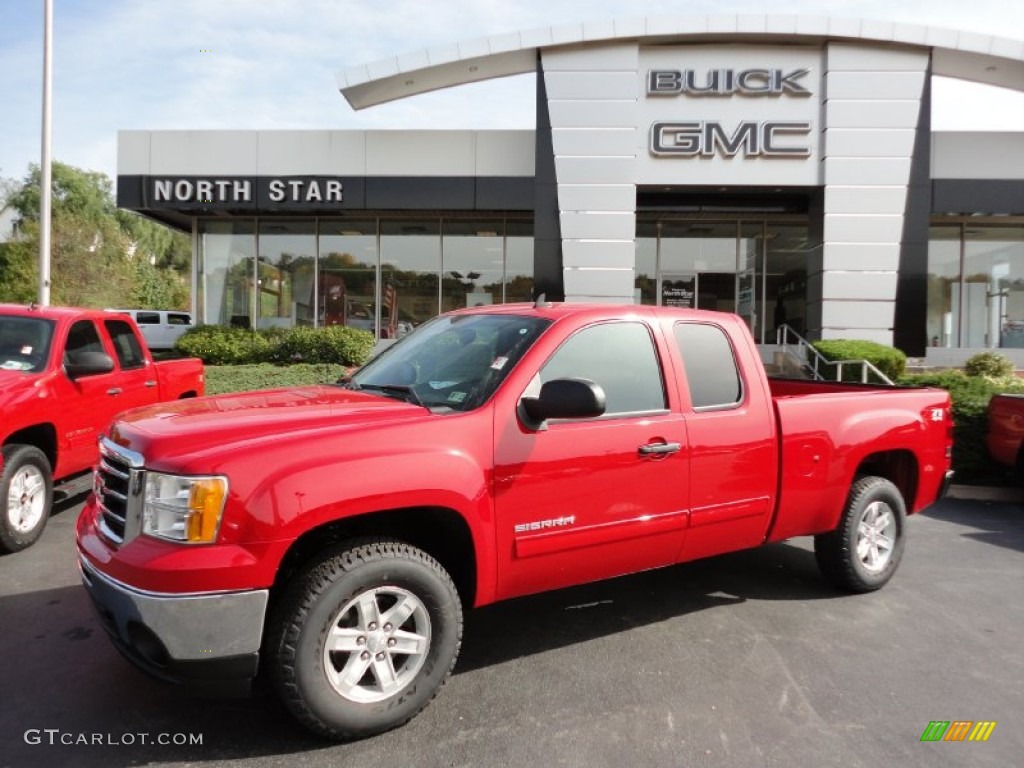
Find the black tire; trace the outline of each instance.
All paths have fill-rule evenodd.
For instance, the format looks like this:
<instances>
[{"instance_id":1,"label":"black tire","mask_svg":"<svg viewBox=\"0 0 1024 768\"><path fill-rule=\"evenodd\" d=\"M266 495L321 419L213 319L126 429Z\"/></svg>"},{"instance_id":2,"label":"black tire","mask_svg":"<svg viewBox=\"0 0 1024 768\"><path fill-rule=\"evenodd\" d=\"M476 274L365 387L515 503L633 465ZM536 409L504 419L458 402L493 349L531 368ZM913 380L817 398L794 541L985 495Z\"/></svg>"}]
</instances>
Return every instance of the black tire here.
<instances>
[{"instance_id":1,"label":"black tire","mask_svg":"<svg viewBox=\"0 0 1024 768\"><path fill-rule=\"evenodd\" d=\"M2 447L3 467L0 476L0 553L12 553L25 549L35 543L41 536L46 525L51 511L53 498L53 482L50 464L46 456L34 446L13 444ZM12 501L12 494L18 497Z\"/></svg>"},{"instance_id":2,"label":"black tire","mask_svg":"<svg viewBox=\"0 0 1024 768\"><path fill-rule=\"evenodd\" d=\"M360 738L398 727L417 715L436 695L452 671L462 642L462 608L454 583L439 563L427 554L401 541L362 539L325 552L290 583L272 613L268 627L267 650L272 682L285 705L303 725L320 735L337 740ZM333 630L335 642L351 644L354 648L328 653L325 644ZM386 621L391 611L400 607L399 612L412 611L395 626ZM407 654L387 649L401 642L424 650ZM394 676L393 691L387 692L380 673Z\"/></svg>"},{"instance_id":3,"label":"black tire","mask_svg":"<svg viewBox=\"0 0 1024 768\"><path fill-rule=\"evenodd\" d=\"M906 515L904 499L896 486L884 478L870 476L857 479L852 486L839 524L835 530L815 537L815 554L820 569L826 579L841 589L860 593L878 590L891 579L898 567L905 545Z\"/></svg>"}]
</instances>

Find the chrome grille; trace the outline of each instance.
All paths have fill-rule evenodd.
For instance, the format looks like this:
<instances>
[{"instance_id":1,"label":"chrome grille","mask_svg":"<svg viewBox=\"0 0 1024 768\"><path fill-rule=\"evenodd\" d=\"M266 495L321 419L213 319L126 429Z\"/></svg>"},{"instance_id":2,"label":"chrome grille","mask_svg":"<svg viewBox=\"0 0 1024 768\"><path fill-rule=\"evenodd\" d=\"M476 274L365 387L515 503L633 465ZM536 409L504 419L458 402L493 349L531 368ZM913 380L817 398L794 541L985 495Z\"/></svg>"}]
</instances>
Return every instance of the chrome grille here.
<instances>
[{"instance_id":1,"label":"chrome grille","mask_svg":"<svg viewBox=\"0 0 1024 768\"><path fill-rule=\"evenodd\" d=\"M100 438L100 460L94 473L94 491L100 512L99 529L112 544L119 545L138 535L140 516L140 492L144 460L140 454L113 443L104 437Z\"/></svg>"}]
</instances>

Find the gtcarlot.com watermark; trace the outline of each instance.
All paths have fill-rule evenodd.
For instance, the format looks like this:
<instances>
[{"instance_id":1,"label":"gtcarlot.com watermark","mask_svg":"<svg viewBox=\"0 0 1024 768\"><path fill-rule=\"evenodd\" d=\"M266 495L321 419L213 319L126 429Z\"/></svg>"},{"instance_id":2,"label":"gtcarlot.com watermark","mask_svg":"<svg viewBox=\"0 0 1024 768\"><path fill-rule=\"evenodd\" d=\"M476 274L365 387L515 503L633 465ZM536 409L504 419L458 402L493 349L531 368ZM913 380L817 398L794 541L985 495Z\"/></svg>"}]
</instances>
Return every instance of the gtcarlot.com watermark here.
<instances>
[{"instance_id":1,"label":"gtcarlot.com watermark","mask_svg":"<svg viewBox=\"0 0 1024 768\"><path fill-rule=\"evenodd\" d=\"M60 729L48 728L44 729L27 729L22 737L27 745L70 746L126 746L149 745L172 746L201 746L203 742L203 733L152 733L148 732L122 733L80 732L64 731Z\"/></svg>"}]
</instances>

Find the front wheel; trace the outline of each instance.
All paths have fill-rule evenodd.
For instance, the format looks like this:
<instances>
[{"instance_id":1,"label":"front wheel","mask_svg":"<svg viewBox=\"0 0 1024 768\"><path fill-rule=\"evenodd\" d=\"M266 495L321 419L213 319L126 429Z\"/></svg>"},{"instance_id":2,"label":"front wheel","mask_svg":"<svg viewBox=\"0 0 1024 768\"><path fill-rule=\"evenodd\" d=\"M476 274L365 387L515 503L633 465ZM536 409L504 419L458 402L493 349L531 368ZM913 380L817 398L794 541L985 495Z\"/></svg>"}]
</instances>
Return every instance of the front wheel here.
<instances>
[{"instance_id":1,"label":"front wheel","mask_svg":"<svg viewBox=\"0 0 1024 768\"><path fill-rule=\"evenodd\" d=\"M39 539L46 525L52 505L53 487L49 460L39 449L28 445L9 445L2 448L3 468L0 477L0 552L13 553L29 547Z\"/></svg>"},{"instance_id":2,"label":"front wheel","mask_svg":"<svg viewBox=\"0 0 1024 768\"><path fill-rule=\"evenodd\" d=\"M268 639L272 679L284 703L302 724L319 734L334 739L361 738L402 725L421 711L439 691L455 664L461 642L462 611L455 585L439 563L422 551L399 541L363 540L327 552L289 585L272 615Z\"/></svg>"},{"instance_id":3,"label":"front wheel","mask_svg":"<svg viewBox=\"0 0 1024 768\"><path fill-rule=\"evenodd\" d=\"M851 488L846 505L838 526L834 531L815 537L815 554L820 569L825 577L838 587L855 592L867 592L879 589L893 577L901 559L905 542L906 511L903 498L897 487L883 477L870 476L858 479Z\"/></svg>"}]
</instances>

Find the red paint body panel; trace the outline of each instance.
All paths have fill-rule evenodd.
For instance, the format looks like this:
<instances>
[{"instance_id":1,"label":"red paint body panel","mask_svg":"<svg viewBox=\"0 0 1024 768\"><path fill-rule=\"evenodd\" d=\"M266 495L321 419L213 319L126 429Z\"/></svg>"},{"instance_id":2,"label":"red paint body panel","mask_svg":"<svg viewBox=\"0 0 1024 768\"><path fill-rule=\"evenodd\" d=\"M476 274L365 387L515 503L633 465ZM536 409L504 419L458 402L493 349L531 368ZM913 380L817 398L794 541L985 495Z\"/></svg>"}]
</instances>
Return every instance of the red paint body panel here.
<instances>
[{"instance_id":1,"label":"red paint body panel","mask_svg":"<svg viewBox=\"0 0 1024 768\"><path fill-rule=\"evenodd\" d=\"M6 316L47 319L55 325L45 369L38 372L0 370L0 443L12 442L11 436L25 429L46 428L56 435L56 461L52 474L57 481L88 469L98 460L97 440L119 412L138 407L176 399L185 395L200 396L205 392L202 363L197 358L154 362L138 328L129 316L94 310L60 307L29 308L21 305L0 305L0 316ZM114 361L114 371L71 379L63 370L63 357L69 329L80 320L92 320L106 352ZM111 320L122 321L132 328L145 358L144 366L127 369L121 368L113 343L103 322Z\"/></svg>"},{"instance_id":2,"label":"red paint body panel","mask_svg":"<svg viewBox=\"0 0 1024 768\"><path fill-rule=\"evenodd\" d=\"M1003 394L994 396L989 404L987 443L990 454L994 460L1006 466L1017 468L1024 466L1024 395Z\"/></svg>"},{"instance_id":3,"label":"red paint body panel","mask_svg":"<svg viewBox=\"0 0 1024 768\"><path fill-rule=\"evenodd\" d=\"M737 316L721 313L634 306L508 305L455 312L539 316L551 322L486 403L466 412L434 411L362 391L317 387L232 395L142 409L119 417L110 434L115 441L145 455L148 468L186 474L223 474L229 478L229 496L216 545L186 546L139 537L116 550L97 534L91 501L79 521L79 551L99 570L131 586L169 593L265 588L272 585L289 546L302 535L333 522L386 510L446 509L461 518L469 531L476 565L475 605L828 530L834 526L856 472L874 456L900 456L913 512L934 501L948 465L949 399L945 392L767 380L751 334ZM578 420L550 421L540 430L523 422L519 404L547 360L575 333L594 324L625 320L646 325L661 365L666 408L652 412ZM728 337L742 382L742 401L724 409L693 408L681 353L672 336L675 323L716 324ZM666 443L679 444L679 451L651 456L638 447Z\"/></svg>"}]
</instances>

